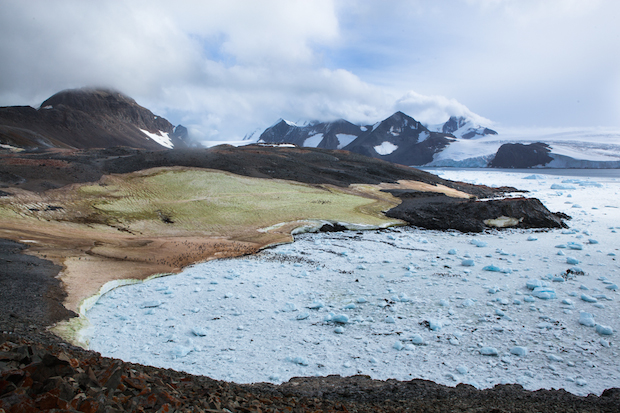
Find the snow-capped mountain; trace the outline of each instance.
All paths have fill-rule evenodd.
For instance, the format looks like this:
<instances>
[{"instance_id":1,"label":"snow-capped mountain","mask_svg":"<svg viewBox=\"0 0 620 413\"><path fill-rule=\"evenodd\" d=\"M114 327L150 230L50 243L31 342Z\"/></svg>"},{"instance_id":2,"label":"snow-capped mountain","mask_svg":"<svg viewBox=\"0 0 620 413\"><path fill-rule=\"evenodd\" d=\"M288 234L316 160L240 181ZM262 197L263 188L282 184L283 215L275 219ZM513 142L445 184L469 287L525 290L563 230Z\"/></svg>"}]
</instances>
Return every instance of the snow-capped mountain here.
<instances>
[{"instance_id":1,"label":"snow-capped mountain","mask_svg":"<svg viewBox=\"0 0 620 413\"><path fill-rule=\"evenodd\" d=\"M454 136L448 133L430 131L423 125L411 117L401 112L397 112L388 118L373 125L358 126L342 119L332 122L314 122L307 125L299 125L281 119L262 133L258 142L273 143L290 143L306 147L316 147L328 149L343 149L362 154L368 156L406 165L423 165L432 161L433 155L454 140Z\"/></svg>"},{"instance_id":2,"label":"snow-capped mountain","mask_svg":"<svg viewBox=\"0 0 620 413\"><path fill-rule=\"evenodd\" d=\"M432 161L433 155L454 141L454 136L446 133L429 131L425 126L411 117L401 112L396 112L391 116L369 128L343 149L369 156L397 163L408 165L423 165Z\"/></svg>"},{"instance_id":3,"label":"snow-capped mountain","mask_svg":"<svg viewBox=\"0 0 620 413\"><path fill-rule=\"evenodd\" d=\"M259 137L259 142L274 143L290 143L304 147L315 147L327 149L341 149L357 138L357 137L369 127L355 125L343 119L341 119L331 122L311 122L305 125L301 125L281 119L273 125L265 130Z\"/></svg>"},{"instance_id":4,"label":"snow-capped mountain","mask_svg":"<svg viewBox=\"0 0 620 413\"><path fill-rule=\"evenodd\" d=\"M137 104L135 100L113 90L83 88L62 91L45 100L38 109L27 106L0 107L0 143L9 147L26 148L48 148L52 147L85 149L86 148L104 148L120 146L149 149L161 149L187 146L188 132L186 128L180 125L175 127L167 120L154 114L149 110Z\"/></svg>"},{"instance_id":5,"label":"snow-capped mountain","mask_svg":"<svg viewBox=\"0 0 620 413\"><path fill-rule=\"evenodd\" d=\"M300 146L310 146L331 149L342 149L393 162L411 166L448 167L546 168L620 168L620 131L603 129L519 130L496 131L467 118L451 116L446 122L435 125L424 125L402 112L397 112L390 117L371 126L358 126L344 120L302 125L280 120L261 134L260 141L270 143L291 143Z\"/></svg>"},{"instance_id":6,"label":"snow-capped mountain","mask_svg":"<svg viewBox=\"0 0 620 413\"><path fill-rule=\"evenodd\" d=\"M451 116L444 124L436 125L433 127L429 126L429 130L446 133L449 133L460 139L472 139L490 135L497 135L497 132L487 127L477 124L473 120L460 116L461 117Z\"/></svg>"}]
</instances>

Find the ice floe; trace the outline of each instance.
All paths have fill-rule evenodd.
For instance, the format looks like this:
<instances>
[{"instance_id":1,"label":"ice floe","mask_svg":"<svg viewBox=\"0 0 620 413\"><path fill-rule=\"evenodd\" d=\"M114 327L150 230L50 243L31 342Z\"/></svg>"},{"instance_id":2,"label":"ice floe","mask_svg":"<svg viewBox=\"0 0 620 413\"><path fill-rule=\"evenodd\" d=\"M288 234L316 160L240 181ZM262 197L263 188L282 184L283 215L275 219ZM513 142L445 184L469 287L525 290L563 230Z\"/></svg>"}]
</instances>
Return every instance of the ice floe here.
<instances>
[{"instance_id":1,"label":"ice floe","mask_svg":"<svg viewBox=\"0 0 620 413\"><path fill-rule=\"evenodd\" d=\"M566 177L543 175L523 180L525 174L482 171L445 171L444 178L515 186L530 190L552 210L573 214L569 230L493 230L477 235L421 230L407 227L373 231L298 235L295 243L267 249L255 256L226 260L217 260L188 267L181 273L115 289L102 296L87 314L93 326L89 331L91 348L105 355L130 361L175 369L236 382L285 381L295 376L367 374L374 378L407 380L422 378L453 386L462 381L483 389L501 383L518 383L529 389L562 388L576 394L601 393L605 388L620 387L620 361L616 334L620 326L620 268L617 258L620 241L616 229L620 216L620 180L597 178L598 185L564 182ZM554 183L573 186L571 204L565 204L568 194L549 189ZM577 201L583 208L571 208Z\"/></svg>"}]
</instances>

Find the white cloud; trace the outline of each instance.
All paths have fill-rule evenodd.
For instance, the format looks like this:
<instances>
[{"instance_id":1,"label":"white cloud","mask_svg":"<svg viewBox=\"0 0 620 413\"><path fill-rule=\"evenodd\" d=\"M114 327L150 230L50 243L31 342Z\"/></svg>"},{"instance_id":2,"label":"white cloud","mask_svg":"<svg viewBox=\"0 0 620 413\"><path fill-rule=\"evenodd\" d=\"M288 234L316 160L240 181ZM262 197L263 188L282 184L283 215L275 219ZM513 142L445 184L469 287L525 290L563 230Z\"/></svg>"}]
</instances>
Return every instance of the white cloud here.
<instances>
[{"instance_id":1,"label":"white cloud","mask_svg":"<svg viewBox=\"0 0 620 413\"><path fill-rule=\"evenodd\" d=\"M110 0L101 2L0 0L0 105L27 104L36 105L55 92L68 87L101 86L115 87L175 123L183 123L202 136L214 139L237 139L259 127L266 127L281 117L298 120L345 118L357 123L374 123L399 109L424 122L439 123L451 115L464 115L489 123L476 112L501 124L561 126L618 125L620 68L619 31L615 18L620 12L620 2L613 0L447 0L443 2L409 1L271 0L259 1L227 0L131 1Z\"/></svg>"},{"instance_id":2,"label":"white cloud","mask_svg":"<svg viewBox=\"0 0 620 413\"><path fill-rule=\"evenodd\" d=\"M450 99L443 96L430 96L422 95L413 91L409 91L402 97L397 100L394 108L408 114L423 123L434 124L438 124L447 121L450 116L462 116L471 119L478 124L489 126L493 123L490 120L476 114L470 110L464 105L454 99Z\"/></svg>"}]
</instances>

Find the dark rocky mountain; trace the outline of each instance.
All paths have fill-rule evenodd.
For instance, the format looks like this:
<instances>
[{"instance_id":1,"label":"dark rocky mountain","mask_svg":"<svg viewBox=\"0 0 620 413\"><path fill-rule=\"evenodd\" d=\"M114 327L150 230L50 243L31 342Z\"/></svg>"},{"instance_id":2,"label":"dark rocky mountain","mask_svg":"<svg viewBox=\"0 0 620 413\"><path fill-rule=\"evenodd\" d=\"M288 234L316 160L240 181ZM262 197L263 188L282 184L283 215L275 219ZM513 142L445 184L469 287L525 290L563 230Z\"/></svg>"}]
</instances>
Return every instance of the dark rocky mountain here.
<instances>
[{"instance_id":1,"label":"dark rocky mountain","mask_svg":"<svg viewBox=\"0 0 620 413\"><path fill-rule=\"evenodd\" d=\"M121 146L155 150L170 147L186 147L187 129L180 125L175 128L170 122L138 104L133 99L113 90L84 88L61 91L42 103L39 109L26 106L0 107L0 143L7 145L28 149L43 148L103 148Z\"/></svg>"},{"instance_id":2,"label":"dark rocky mountain","mask_svg":"<svg viewBox=\"0 0 620 413\"><path fill-rule=\"evenodd\" d=\"M423 165L432 161L434 154L440 151L455 140L454 136L446 133L429 131L426 127L416 120L401 112L396 112L395 114L369 128L355 140L343 149L396 163L408 165Z\"/></svg>"},{"instance_id":3,"label":"dark rocky mountain","mask_svg":"<svg viewBox=\"0 0 620 413\"><path fill-rule=\"evenodd\" d=\"M355 125L343 119L341 119L331 122L312 122L306 125L298 125L281 119L272 126L268 128L260 135L259 140L268 143L290 143L304 147L316 147L326 149L340 149L347 145L360 135L367 127Z\"/></svg>"},{"instance_id":4,"label":"dark rocky mountain","mask_svg":"<svg viewBox=\"0 0 620 413\"><path fill-rule=\"evenodd\" d=\"M441 126L441 131L444 133L449 133L459 138L468 139L490 135L497 135L497 132L489 128L474 124L473 121L461 116L461 117L452 116Z\"/></svg>"},{"instance_id":5,"label":"dark rocky mountain","mask_svg":"<svg viewBox=\"0 0 620 413\"><path fill-rule=\"evenodd\" d=\"M490 167L503 168L528 168L536 166L543 166L554 159L548 154L551 153L549 145L539 142L529 144L513 143L503 144L498 150L494 158L489 164Z\"/></svg>"},{"instance_id":6,"label":"dark rocky mountain","mask_svg":"<svg viewBox=\"0 0 620 413\"><path fill-rule=\"evenodd\" d=\"M397 112L391 116L373 126L359 126L342 119L333 122L313 123L302 126L283 120L279 121L261 134L258 142L273 143L290 143L304 147L316 147L328 149L342 149L368 156L406 165L423 165L432 161L433 155L454 140L454 136L444 133L430 131L418 121L401 112Z\"/></svg>"}]
</instances>

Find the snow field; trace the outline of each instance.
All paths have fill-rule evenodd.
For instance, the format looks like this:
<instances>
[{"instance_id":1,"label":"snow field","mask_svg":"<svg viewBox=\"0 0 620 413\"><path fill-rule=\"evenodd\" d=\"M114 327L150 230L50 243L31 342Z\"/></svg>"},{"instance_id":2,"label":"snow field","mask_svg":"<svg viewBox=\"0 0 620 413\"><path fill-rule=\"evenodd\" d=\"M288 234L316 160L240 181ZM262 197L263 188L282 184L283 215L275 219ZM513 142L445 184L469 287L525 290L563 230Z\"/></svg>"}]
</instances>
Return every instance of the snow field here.
<instances>
[{"instance_id":1,"label":"snow field","mask_svg":"<svg viewBox=\"0 0 620 413\"><path fill-rule=\"evenodd\" d=\"M539 231L527 230L492 231L482 234L430 231L401 227L390 230L300 235L293 244L275 247L250 258L212 261L187 268L183 273L113 290L101 298L87 314L92 326L89 332L90 348L110 357L179 370L234 382L285 381L295 376L366 374L378 379L395 378L401 380L422 378L453 386L462 381L483 389L499 383L518 383L529 389L562 388L577 394L600 393L608 387L620 387L620 365L617 338L620 327L618 286L620 279L618 259L620 219L620 182L614 178L597 178L596 182L583 178L488 171L453 171L439 171L443 177L478 183L508 185L529 190L553 211L563 211L574 217L568 230ZM572 185L575 189L564 190L550 189L554 185Z\"/></svg>"}]
</instances>

